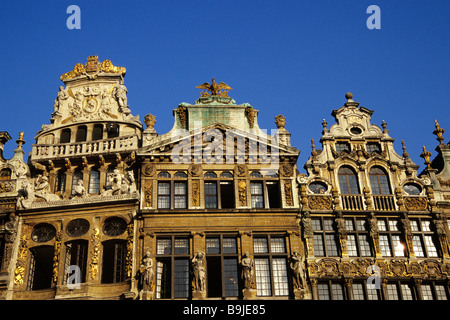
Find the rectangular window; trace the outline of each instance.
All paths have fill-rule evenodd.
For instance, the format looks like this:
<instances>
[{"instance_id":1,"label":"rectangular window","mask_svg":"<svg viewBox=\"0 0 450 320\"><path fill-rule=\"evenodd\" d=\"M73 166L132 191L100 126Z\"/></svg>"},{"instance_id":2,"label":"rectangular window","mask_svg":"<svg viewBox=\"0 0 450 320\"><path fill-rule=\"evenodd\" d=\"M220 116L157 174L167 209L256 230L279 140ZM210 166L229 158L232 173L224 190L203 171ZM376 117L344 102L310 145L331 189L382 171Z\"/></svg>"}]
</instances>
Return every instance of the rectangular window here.
<instances>
[{"instance_id":1,"label":"rectangular window","mask_svg":"<svg viewBox=\"0 0 450 320\"><path fill-rule=\"evenodd\" d=\"M183 209L187 208L187 186L186 182L175 182L174 185L174 208L177 209Z\"/></svg>"},{"instance_id":2,"label":"rectangular window","mask_svg":"<svg viewBox=\"0 0 450 320\"><path fill-rule=\"evenodd\" d=\"M170 182L158 182L158 208L161 209L170 209L171 205L170 206L171 190Z\"/></svg>"},{"instance_id":3,"label":"rectangular window","mask_svg":"<svg viewBox=\"0 0 450 320\"><path fill-rule=\"evenodd\" d=\"M262 182L251 182L251 194L252 208L264 208L264 201L263 186Z\"/></svg>"},{"instance_id":4,"label":"rectangular window","mask_svg":"<svg viewBox=\"0 0 450 320\"><path fill-rule=\"evenodd\" d=\"M204 187L205 185L205 208L217 208L217 183L215 182L205 182Z\"/></svg>"},{"instance_id":5,"label":"rectangular window","mask_svg":"<svg viewBox=\"0 0 450 320\"><path fill-rule=\"evenodd\" d=\"M206 237L207 278L208 286L207 291L208 297L235 297L239 296L239 278L238 267L237 244L236 238L222 235Z\"/></svg>"},{"instance_id":6,"label":"rectangular window","mask_svg":"<svg viewBox=\"0 0 450 320\"><path fill-rule=\"evenodd\" d=\"M387 284L386 287L388 295L388 300L399 300L399 295L398 288L396 284Z\"/></svg>"},{"instance_id":7,"label":"rectangular window","mask_svg":"<svg viewBox=\"0 0 450 320\"><path fill-rule=\"evenodd\" d=\"M261 236L253 238L254 243L256 287L257 287L257 296L289 296L288 275L288 268L287 261L286 246L284 237L268 235L270 236Z\"/></svg>"},{"instance_id":8,"label":"rectangular window","mask_svg":"<svg viewBox=\"0 0 450 320\"><path fill-rule=\"evenodd\" d=\"M389 257L392 256L391 250L389 242L389 239L387 235L380 235L379 237L380 247L382 255L383 256Z\"/></svg>"},{"instance_id":9,"label":"rectangular window","mask_svg":"<svg viewBox=\"0 0 450 320\"><path fill-rule=\"evenodd\" d=\"M179 237L171 236L166 238L157 238L156 244L156 299L163 299L188 298L190 293L190 252L189 239L186 237Z\"/></svg>"}]
</instances>

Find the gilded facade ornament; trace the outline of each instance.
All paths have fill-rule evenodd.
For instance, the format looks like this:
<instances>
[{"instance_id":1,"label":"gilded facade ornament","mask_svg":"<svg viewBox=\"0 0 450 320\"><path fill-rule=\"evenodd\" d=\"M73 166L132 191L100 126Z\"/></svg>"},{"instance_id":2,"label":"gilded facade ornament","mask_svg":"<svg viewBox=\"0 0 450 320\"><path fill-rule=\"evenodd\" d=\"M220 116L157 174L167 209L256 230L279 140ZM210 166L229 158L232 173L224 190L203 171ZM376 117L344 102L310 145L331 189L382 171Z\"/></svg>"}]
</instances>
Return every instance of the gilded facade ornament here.
<instances>
[{"instance_id":1,"label":"gilded facade ornament","mask_svg":"<svg viewBox=\"0 0 450 320\"><path fill-rule=\"evenodd\" d=\"M423 146L423 151L420 155L424 160L426 162L424 162L427 167L427 169L430 169L431 167L431 163L430 158L432 154L430 153L432 152L427 151L424 145Z\"/></svg>"},{"instance_id":2,"label":"gilded facade ornament","mask_svg":"<svg viewBox=\"0 0 450 320\"><path fill-rule=\"evenodd\" d=\"M427 201L425 198L421 197L405 197L404 200L404 204L406 209L410 211L426 211L427 209Z\"/></svg>"},{"instance_id":3,"label":"gilded facade ornament","mask_svg":"<svg viewBox=\"0 0 450 320\"><path fill-rule=\"evenodd\" d=\"M127 228L127 239L126 237L127 244L126 246L127 250L125 260L125 273L127 278L131 278L132 274L133 258L133 248L134 228L134 224L132 220L128 225Z\"/></svg>"},{"instance_id":4,"label":"gilded facade ornament","mask_svg":"<svg viewBox=\"0 0 450 320\"><path fill-rule=\"evenodd\" d=\"M61 75L60 80L64 81L65 80L72 79L79 76L84 74L88 75L97 74L100 72L116 74L124 75L126 72L126 68L114 66L110 60L104 60L101 64L98 60L98 56L88 56L86 64L78 63L74 66L73 70L72 70Z\"/></svg>"},{"instance_id":5,"label":"gilded facade ornament","mask_svg":"<svg viewBox=\"0 0 450 320\"><path fill-rule=\"evenodd\" d=\"M438 140L440 145L443 144L443 140L444 140L443 134L445 133L445 130L441 128L440 128L439 124L437 120L433 120L435 121L435 130L433 132L437 137L436 141L437 140Z\"/></svg>"},{"instance_id":6,"label":"gilded facade ornament","mask_svg":"<svg viewBox=\"0 0 450 320\"><path fill-rule=\"evenodd\" d=\"M28 250L28 245L27 236L23 234L20 238L20 240L17 259L16 266L14 273L14 279L13 281L14 285L21 285L24 283L25 273L25 268Z\"/></svg>"},{"instance_id":7,"label":"gilded facade ornament","mask_svg":"<svg viewBox=\"0 0 450 320\"><path fill-rule=\"evenodd\" d=\"M152 207L153 183L153 181L151 180L147 180L144 186L144 206L147 207Z\"/></svg>"},{"instance_id":8,"label":"gilded facade ornament","mask_svg":"<svg viewBox=\"0 0 450 320\"><path fill-rule=\"evenodd\" d=\"M196 207L200 206L200 181L198 180L192 180L192 206Z\"/></svg>"},{"instance_id":9,"label":"gilded facade ornament","mask_svg":"<svg viewBox=\"0 0 450 320\"><path fill-rule=\"evenodd\" d=\"M97 277L99 272L99 264L100 244L100 240L99 236L100 230L99 228L95 228L94 227L93 232L91 239L92 245L91 255L91 259L89 269L90 279L94 281Z\"/></svg>"},{"instance_id":10,"label":"gilded facade ornament","mask_svg":"<svg viewBox=\"0 0 450 320\"><path fill-rule=\"evenodd\" d=\"M309 197L308 195L308 200L309 208L313 210L331 210L332 208L332 199L330 196L316 195L310 195Z\"/></svg>"},{"instance_id":11,"label":"gilded facade ornament","mask_svg":"<svg viewBox=\"0 0 450 320\"><path fill-rule=\"evenodd\" d=\"M53 268L53 275L52 280L53 284L56 284L58 279L59 269L60 258L62 239L63 230L58 230L56 234L54 248Z\"/></svg>"},{"instance_id":12,"label":"gilded facade ornament","mask_svg":"<svg viewBox=\"0 0 450 320\"><path fill-rule=\"evenodd\" d=\"M287 206L292 206L294 205L292 187L291 182L290 180L286 180L285 179L284 184L285 202Z\"/></svg>"},{"instance_id":13,"label":"gilded facade ornament","mask_svg":"<svg viewBox=\"0 0 450 320\"><path fill-rule=\"evenodd\" d=\"M208 90L201 93L202 98L203 97L207 97L212 95L215 96L228 97L228 90L234 90L223 82L221 82L218 84L216 83L215 78L212 78L212 81L210 85L208 82L203 83L195 88L203 89ZM210 93L206 92L209 91Z\"/></svg>"},{"instance_id":14,"label":"gilded facade ornament","mask_svg":"<svg viewBox=\"0 0 450 320\"><path fill-rule=\"evenodd\" d=\"M239 206L246 206L247 204L247 191L246 184L245 180L240 180L238 184Z\"/></svg>"}]
</instances>

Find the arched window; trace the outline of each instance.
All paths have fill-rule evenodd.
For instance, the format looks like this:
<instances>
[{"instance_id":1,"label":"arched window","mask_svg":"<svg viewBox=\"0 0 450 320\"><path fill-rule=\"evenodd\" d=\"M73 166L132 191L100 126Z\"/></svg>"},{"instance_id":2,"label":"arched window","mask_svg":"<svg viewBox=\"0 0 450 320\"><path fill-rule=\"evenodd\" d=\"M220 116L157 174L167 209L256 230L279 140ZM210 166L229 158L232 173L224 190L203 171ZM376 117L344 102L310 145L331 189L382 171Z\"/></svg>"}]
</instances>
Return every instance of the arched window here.
<instances>
[{"instance_id":1,"label":"arched window","mask_svg":"<svg viewBox=\"0 0 450 320\"><path fill-rule=\"evenodd\" d=\"M108 240L103 242L103 255L102 272L102 276L101 283L116 283L125 281L126 255L127 254L126 247L127 243L126 240Z\"/></svg>"},{"instance_id":2,"label":"arched window","mask_svg":"<svg viewBox=\"0 0 450 320\"><path fill-rule=\"evenodd\" d=\"M71 266L78 266L80 273L76 275L80 277L76 280L78 280L83 284L86 280L86 270L87 264L88 246L89 244L87 240L75 240L66 243L66 248L65 271ZM64 283L71 284L73 283L66 283L69 279L69 273L65 273Z\"/></svg>"},{"instance_id":3,"label":"arched window","mask_svg":"<svg viewBox=\"0 0 450 320\"><path fill-rule=\"evenodd\" d=\"M95 124L92 133L92 140L99 140L103 139L103 125L101 124Z\"/></svg>"},{"instance_id":4,"label":"arched window","mask_svg":"<svg viewBox=\"0 0 450 320\"><path fill-rule=\"evenodd\" d=\"M372 193L375 194L391 194L391 189L390 189L388 176L384 170L378 167L372 167L369 172L369 176L371 185Z\"/></svg>"},{"instance_id":5,"label":"arched window","mask_svg":"<svg viewBox=\"0 0 450 320\"><path fill-rule=\"evenodd\" d=\"M86 141L87 135L87 127L85 126L79 126L77 130L76 137L76 142L82 142Z\"/></svg>"},{"instance_id":6,"label":"arched window","mask_svg":"<svg viewBox=\"0 0 450 320\"><path fill-rule=\"evenodd\" d=\"M100 189L100 172L96 169L92 169L90 173L89 182L89 193L99 193Z\"/></svg>"},{"instance_id":7,"label":"arched window","mask_svg":"<svg viewBox=\"0 0 450 320\"><path fill-rule=\"evenodd\" d=\"M356 174L352 168L345 166L339 169L338 173L338 177L340 188L342 194L360 194L357 175Z\"/></svg>"},{"instance_id":8,"label":"arched window","mask_svg":"<svg viewBox=\"0 0 450 320\"><path fill-rule=\"evenodd\" d=\"M47 289L51 287L53 271L53 265L54 247L50 245L40 245L42 246L37 246L30 249L30 262L28 278L27 285L27 290L36 290Z\"/></svg>"},{"instance_id":9,"label":"arched window","mask_svg":"<svg viewBox=\"0 0 450 320\"><path fill-rule=\"evenodd\" d=\"M58 193L62 194L65 192L66 182L66 175L65 171L59 170L57 174L57 178L55 188L55 193L60 192Z\"/></svg>"},{"instance_id":10,"label":"arched window","mask_svg":"<svg viewBox=\"0 0 450 320\"><path fill-rule=\"evenodd\" d=\"M75 186L77 186L79 182L79 181L83 181L83 174L81 170L76 170L73 175L72 182L72 195L76 194L75 193Z\"/></svg>"},{"instance_id":11,"label":"arched window","mask_svg":"<svg viewBox=\"0 0 450 320\"><path fill-rule=\"evenodd\" d=\"M10 180L11 178L11 173L12 175L11 169L7 168L0 170L0 180Z\"/></svg>"},{"instance_id":12,"label":"arched window","mask_svg":"<svg viewBox=\"0 0 450 320\"><path fill-rule=\"evenodd\" d=\"M60 139L60 143L69 143L71 139L71 130L69 129L63 129L61 132Z\"/></svg>"}]
</instances>

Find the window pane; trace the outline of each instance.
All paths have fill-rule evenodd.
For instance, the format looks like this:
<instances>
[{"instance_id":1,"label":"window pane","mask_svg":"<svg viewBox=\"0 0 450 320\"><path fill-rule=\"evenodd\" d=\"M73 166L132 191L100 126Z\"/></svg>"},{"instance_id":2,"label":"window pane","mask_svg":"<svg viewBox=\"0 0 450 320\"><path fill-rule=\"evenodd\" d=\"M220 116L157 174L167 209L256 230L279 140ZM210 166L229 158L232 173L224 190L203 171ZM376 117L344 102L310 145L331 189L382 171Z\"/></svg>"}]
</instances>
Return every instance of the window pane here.
<instances>
[{"instance_id":1,"label":"window pane","mask_svg":"<svg viewBox=\"0 0 450 320\"><path fill-rule=\"evenodd\" d=\"M239 295L238 284L238 266L237 259L233 258L225 258L223 264L224 262L224 278L225 292L225 296L230 297L235 297Z\"/></svg>"},{"instance_id":2,"label":"window pane","mask_svg":"<svg viewBox=\"0 0 450 320\"><path fill-rule=\"evenodd\" d=\"M171 245L171 239L157 239L157 254L171 254L172 250Z\"/></svg>"},{"instance_id":3,"label":"window pane","mask_svg":"<svg viewBox=\"0 0 450 320\"><path fill-rule=\"evenodd\" d=\"M424 253L422 241L420 236L416 235L414 236L413 237L413 246L414 252L416 257L424 257Z\"/></svg>"},{"instance_id":4,"label":"window pane","mask_svg":"<svg viewBox=\"0 0 450 320\"><path fill-rule=\"evenodd\" d=\"M370 244L370 239L368 235L358 235L360 247L361 255L362 256L371 256L372 254Z\"/></svg>"},{"instance_id":5,"label":"window pane","mask_svg":"<svg viewBox=\"0 0 450 320\"><path fill-rule=\"evenodd\" d=\"M382 253L382 256L392 256L390 247L389 240L387 235L380 235L379 237L381 253Z\"/></svg>"},{"instance_id":6,"label":"window pane","mask_svg":"<svg viewBox=\"0 0 450 320\"><path fill-rule=\"evenodd\" d=\"M283 295L287 295L289 294L288 283L287 270L286 259L282 258L274 258L273 260L272 258L273 270L273 274L275 294L277 296Z\"/></svg>"},{"instance_id":7,"label":"window pane","mask_svg":"<svg viewBox=\"0 0 450 320\"><path fill-rule=\"evenodd\" d=\"M344 297L343 288L342 284L337 283L333 283L332 286L333 296L333 300L344 300Z\"/></svg>"},{"instance_id":8,"label":"window pane","mask_svg":"<svg viewBox=\"0 0 450 320\"><path fill-rule=\"evenodd\" d=\"M174 278L174 298L187 298L189 294L189 259L183 259L181 260L175 260L174 269L175 269Z\"/></svg>"},{"instance_id":9,"label":"window pane","mask_svg":"<svg viewBox=\"0 0 450 320\"><path fill-rule=\"evenodd\" d=\"M388 300L399 300L399 296L398 289L396 284L387 284Z\"/></svg>"},{"instance_id":10,"label":"window pane","mask_svg":"<svg viewBox=\"0 0 450 320\"><path fill-rule=\"evenodd\" d=\"M348 232L349 231L355 231L354 223L353 219L345 219L345 226Z\"/></svg>"},{"instance_id":11,"label":"window pane","mask_svg":"<svg viewBox=\"0 0 450 320\"><path fill-rule=\"evenodd\" d=\"M206 253L212 254L216 254L220 253L220 239L218 238L207 238L206 241Z\"/></svg>"},{"instance_id":12,"label":"window pane","mask_svg":"<svg viewBox=\"0 0 450 320\"><path fill-rule=\"evenodd\" d=\"M324 219L323 223L324 227L324 230L327 231L334 231L334 223L333 219Z\"/></svg>"},{"instance_id":13,"label":"window pane","mask_svg":"<svg viewBox=\"0 0 450 320\"><path fill-rule=\"evenodd\" d=\"M267 238L254 238L254 253L268 253L268 242Z\"/></svg>"},{"instance_id":14,"label":"window pane","mask_svg":"<svg viewBox=\"0 0 450 320\"><path fill-rule=\"evenodd\" d=\"M311 225L313 230L316 231L321 231L322 229L321 224L321 220L317 218L315 218L311 220Z\"/></svg>"},{"instance_id":15,"label":"window pane","mask_svg":"<svg viewBox=\"0 0 450 320\"><path fill-rule=\"evenodd\" d=\"M237 245L236 242L236 238L223 238L223 252L226 253L237 253L237 248L236 250Z\"/></svg>"},{"instance_id":16,"label":"window pane","mask_svg":"<svg viewBox=\"0 0 450 320\"><path fill-rule=\"evenodd\" d=\"M444 285L437 285L435 286L436 292L437 300L447 300L447 296L446 294Z\"/></svg>"},{"instance_id":17,"label":"window pane","mask_svg":"<svg viewBox=\"0 0 450 320\"><path fill-rule=\"evenodd\" d=\"M431 235L426 235L424 237L425 239L425 243L428 257L438 257L438 255L436 247L434 243Z\"/></svg>"},{"instance_id":18,"label":"window pane","mask_svg":"<svg viewBox=\"0 0 450 320\"><path fill-rule=\"evenodd\" d=\"M319 300L330 300L331 298L329 289L328 284L320 283L318 285L318 290Z\"/></svg>"},{"instance_id":19,"label":"window pane","mask_svg":"<svg viewBox=\"0 0 450 320\"><path fill-rule=\"evenodd\" d=\"M171 296L171 275L170 262L164 261L157 261L156 266L156 298L159 299L170 298Z\"/></svg>"},{"instance_id":20,"label":"window pane","mask_svg":"<svg viewBox=\"0 0 450 320\"><path fill-rule=\"evenodd\" d=\"M255 271L256 279L257 295L260 296L270 296L271 294L271 282L270 277L269 260L267 259L255 259Z\"/></svg>"},{"instance_id":21,"label":"window pane","mask_svg":"<svg viewBox=\"0 0 450 320\"><path fill-rule=\"evenodd\" d=\"M356 219L357 230L362 231L366 231L366 221L363 219Z\"/></svg>"},{"instance_id":22,"label":"window pane","mask_svg":"<svg viewBox=\"0 0 450 320\"><path fill-rule=\"evenodd\" d=\"M338 251L336 237L334 234L327 234L325 235L326 239L327 255L330 256L338 256Z\"/></svg>"},{"instance_id":23,"label":"window pane","mask_svg":"<svg viewBox=\"0 0 450 320\"><path fill-rule=\"evenodd\" d=\"M175 239L174 248L174 253L177 254L188 254L189 252L189 240L187 239Z\"/></svg>"},{"instance_id":24,"label":"window pane","mask_svg":"<svg viewBox=\"0 0 450 320\"><path fill-rule=\"evenodd\" d=\"M174 187L175 188L174 205L175 208L187 208L187 184L184 182L175 182Z\"/></svg>"},{"instance_id":25,"label":"window pane","mask_svg":"<svg viewBox=\"0 0 450 320\"><path fill-rule=\"evenodd\" d=\"M358 256L358 253L356 239L356 235L350 234L347 237L347 247L348 255L351 256Z\"/></svg>"},{"instance_id":26,"label":"window pane","mask_svg":"<svg viewBox=\"0 0 450 320\"><path fill-rule=\"evenodd\" d=\"M274 253L285 253L286 251L284 238L271 238L271 252Z\"/></svg>"},{"instance_id":27,"label":"window pane","mask_svg":"<svg viewBox=\"0 0 450 320\"><path fill-rule=\"evenodd\" d=\"M423 300L433 300L433 296L432 292L431 285L427 284L422 284L421 286L422 290Z\"/></svg>"},{"instance_id":28,"label":"window pane","mask_svg":"<svg viewBox=\"0 0 450 320\"><path fill-rule=\"evenodd\" d=\"M263 186L261 182L251 182L251 192L252 208L264 208Z\"/></svg>"},{"instance_id":29,"label":"window pane","mask_svg":"<svg viewBox=\"0 0 450 320\"><path fill-rule=\"evenodd\" d=\"M388 220L389 226L390 231L400 231L398 225L398 220Z\"/></svg>"},{"instance_id":30,"label":"window pane","mask_svg":"<svg viewBox=\"0 0 450 320\"><path fill-rule=\"evenodd\" d=\"M319 234L315 234L313 238L314 252L315 256L325 256L324 246L323 239L323 235Z\"/></svg>"},{"instance_id":31,"label":"window pane","mask_svg":"<svg viewBox=\"0 0 450 320\"><path fill-rule=\"evenodd\" d=\"M217 208L217 186L216 182L205 182L205 207L208 208Z\"/></svg>"},{"instance_id":32,"label":"window pane","mask_svg":"<svg viewBox=\"0 0 450 320\"><path fill-rule=\"evenodd\" d=\"M359 283L355 283L352 285L353 295L353 299L356 300L363 300L365 299L364 294L363 284Z\"/></svg>"},{"instance_id":33,"label":"window pane","mask_svg":"<svg viewBox=\"0 0 450 320\"><path fill-rule=\"evenodd\" d=\"M393 235L392 238L394 248L395 256L400 257L404 257L405 255L405 247L401 241L399 235Z\"/></svg>"},{"instance_id":34,"label":"window pane","mask_svg":"<svg viewBox=\"0 0 450 320\"><path fill-rule=\"evenodd\" d=\"M432 230L430 228L430 223L432 223L428 220L423 220L421 221L422 231L424 231L431 232Z\"/></svg>"},{"instance_id":35,"label":"window pane","mask_svg":"<svg viewBox=\"0 0 450 320\"><path fill-rule=\"evenodd\" d=\"M412 290L408 284L401 284L401 289L403 300L413 300Z\"/></svg>"},{"instance_id":36,"label":"window pane","mask_svg":"<svg viewBox=\"0 0 450 320\"><path fill-rule=\"evenodd\" d=\"M90 172L89 185L89 193L99 193L100 187L100 175L99 171L95 170L93 170Z\"/></svg>"},{"instance_id":37,"label":"window pane","mask_svg":"<svg viewBox=\"0 0 450 320\"><path fill-rule=\"evenodd\" d=\"M158 208L166 209L170 209L170 183L168 182L159 182L158 185Z\"/></svg>"},{"instance_id":38,"label":"window pane","mask_svg":"<svg viewBox=\"0 0 450 320\"><path fill-rule=\"evenodd\" d=\"M410 221L411 229L412 231L416 231L414 232L420 231L419 228L419 221L414 219L411 219Z\"/></svg>"},{"instance_id":39,"label":"window pane","mask_svg":"<svg viewBox=\"0 0 450 320\"><path fill-rule=\"evenodd\" d=\"M386 222L385 220L377 220L377 223L379 231L387 231L387 227Z\"/></svg>"}]
</instances>

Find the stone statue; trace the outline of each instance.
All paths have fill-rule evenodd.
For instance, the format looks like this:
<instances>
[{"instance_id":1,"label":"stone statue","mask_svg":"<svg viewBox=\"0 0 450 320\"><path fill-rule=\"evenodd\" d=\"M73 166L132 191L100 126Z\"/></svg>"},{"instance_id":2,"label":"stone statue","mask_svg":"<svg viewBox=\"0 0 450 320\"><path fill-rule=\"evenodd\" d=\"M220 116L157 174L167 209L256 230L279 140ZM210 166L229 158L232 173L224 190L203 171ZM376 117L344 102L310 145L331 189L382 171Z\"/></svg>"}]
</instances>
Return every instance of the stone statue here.
<instances>
[{"instance_id":1,"label":"stone statue","mask_svg":"<svg viewBox=\"0 0 450 320\"><path fill-rule=\"evenodd\" d=\"M57 96L57 97L54 102L54 111L55 113L58 112L63 100L67 100L69 98L69 94L66 91L63 86L60 86L59 89Z\"/></svg>"},{"instance_id":2,"label":"stone statue","mask_svg":"<svg viewBox=\"0 0 450 320\"><path fill-rule=\"evenodd\" d=\"M297 289L304 289L304 283L305 283L304 279L303 268L304 260L303 258L297 250L296 249L291 257L290 269L291 268L292 269L294 277L294 287Z\"/></svg>"},{"instance_id":3,"label":"stone statue","mask_svg":"<svg viewBox=\"0 0 450 320\"><path fill-rule=\"evenodd\" d=\"M127 104L127 89L123 82L123 80L120 80L115 89L115 97L119 105L119 110L125 114L127 115L131 113Z\"/></svg>"},{"instance_id":4,"label":"stone statue","mask_svg":"<svg viewBox=\"0 0 450 320\"><path fill-rule=\"evenodd\" d=\"M75 185L73 189L74 191L73 197L79 197L84 198L88 196L87 192L84 186L83 185L83 181L81 180L79 180L76 186Z\"/></svg>"},{"instance_id":5,"label":"stone statue","mask_svg":"<svg viewBox=\"0 0 450 320\"><path fill-rule=\"evenodd\" d=\"M242 276L244 283L244 288L247 289L252 289L253 281L253 276L254 262L250 257L249 253L245 252L242 259L241 263L242 271Z\"/></svg>"},{"instance_id":6,"label":"stone statue","mask_svg":"<svg viewBox=\"0 0 450 320\"><path fill-rule=\"evenodd\" d=\"M60 200L60 197L50 192L50 186L48 182L48 178L46 176L38 175L37 179L35 183L34 192L34 196L39 198L43 198L46 201L55 201Z\"/></svg>"},{"instance_id":7,"label":"stone statue","mask_svg":"<svg viewBox=\"0 0 450 320\"><path fill-rule=\"evenodd\" d=\"M205 291L206 271L206 262L205 253L201 251L197 251L192 260L191 259L193 271L193 290L196 291Z\"/></svg>"},{"instance_id":8,"label":"stone statue","mask_svg":"<svg viewBox=\"0 0 450 320\"><path fill-rule=\"evenodd\" d=\"M138 281L138 285L139 297L142 300L144 292L152 292L154 288L154 277L153 260L151 256L150 252L147 251L143 259L139 269L135 277Z\"/></svg>"}]
</instances>

